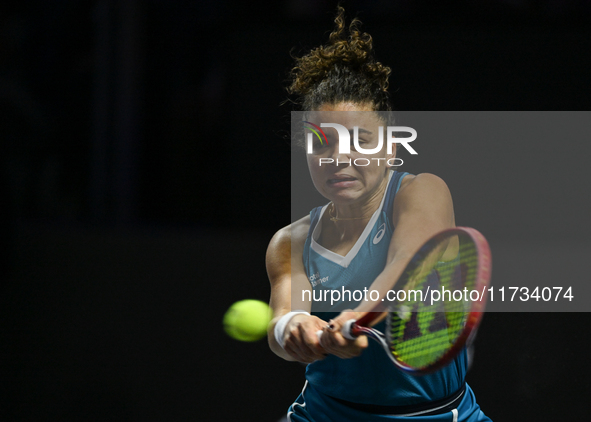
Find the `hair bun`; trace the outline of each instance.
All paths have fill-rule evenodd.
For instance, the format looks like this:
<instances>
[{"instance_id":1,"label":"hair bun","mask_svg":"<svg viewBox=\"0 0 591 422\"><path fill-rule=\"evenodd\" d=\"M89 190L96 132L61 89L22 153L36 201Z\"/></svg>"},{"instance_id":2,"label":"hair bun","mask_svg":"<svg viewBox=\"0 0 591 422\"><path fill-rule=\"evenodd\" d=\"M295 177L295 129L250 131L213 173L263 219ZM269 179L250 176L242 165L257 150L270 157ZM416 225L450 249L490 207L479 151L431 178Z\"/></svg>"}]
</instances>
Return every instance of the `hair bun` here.
<instances>
[{"instance_id":1,"label":"hair bun","mask_svg":"<svg viewBox=\"0 0 591 422\"><path fill-rule=\"evenodd\" d=\"M291 71L292 82L288 89L288 93L297 95L304 100L299 103L307 104L306 97L311 95L318 87L322 83L329 79L332 83L351 85L351 77L366 81L364 85L371 85L370 93L364 101L379 103L379 90L386 94L388 85L388 79L391 69L375 61L373 54L373 41L370 35L359 30L360 21L356 18L352 20L348 28L345 21L345 11L343 7L338 7L334 30L330 35L328 44L314 49L304 56L296 59L296 65ZM339 98L331 98L329 94L324 102L339 99ZM339 100L345 100L349 98L342 98ZM354 97L348 100L356 100Z\"/></svg>"}]
</instances>

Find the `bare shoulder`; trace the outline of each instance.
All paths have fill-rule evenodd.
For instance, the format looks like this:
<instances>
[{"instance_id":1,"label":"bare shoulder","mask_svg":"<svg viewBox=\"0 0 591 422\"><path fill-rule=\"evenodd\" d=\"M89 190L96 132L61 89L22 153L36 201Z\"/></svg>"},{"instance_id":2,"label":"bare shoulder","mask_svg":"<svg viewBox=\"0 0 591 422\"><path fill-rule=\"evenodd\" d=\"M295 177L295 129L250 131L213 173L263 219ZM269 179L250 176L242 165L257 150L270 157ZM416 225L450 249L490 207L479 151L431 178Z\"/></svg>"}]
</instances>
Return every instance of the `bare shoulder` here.
<instances>
[{"instance_id":1,"label":"bare shoulder","mask_svg":"<svg viewBox=\"0 0 591 422\"><path fill-rule=\"evenodd\" d=\"M278 230L273 237L270 242L269 248L276 247L284 247L287 245L297 245L301 244L303 246L307 237L310 224L310 216L308 215L298 220L293 223Z\"/></svg>"},{"instance_id":2,"label":"bare shoulder","mask_svg":"<svg viewBox=\"0 0 591 422\"><path fill-rule=\"evenodd\" d=\"M269 247L267 250L267 259L281 251L290 251L292 247L303 250L310 225L310 216L308 215L304 217L277 231L269 243Z\"/></svg>"},{"instance_id":3,"label":"bare shoulder","mask_svg":"<svg viewBox=\"0 0 591 422\"><path fill-rule=\"evenodd\" d=\"M407 175L402 181L399 191L399 193L404 193L402 192L407 191L414 192L412 191L433 190L440 190L449 191L446 183L440 177L433 174L427 173L422 173L417 175Z\"/></svg>"},{"instance_id":4,"label":"bare shoulder","mask_svg":"<svg viewBox=\"0 0 591 422\"><path fill-rule=\"evenodd\" d=\"M411 175L406 176L402 181L399 191L396 196L396 202L402 203L418 201L429 199L431 203L434 200L451 200L451 195L447 184L439 177L433 174L427 173L423 173L415 176Z\"/></svg>"},{"instance_id":5,"label":"bare shoulder","mask_svg":"<svg viewBox=\"0 0 591 422\"><path fill-rule=\"evenodd\" d=\"M446 183L439 177L435 175L427 173L423 173L415 176L406 176L403 180L394 202L394 220L396 221L400 218L402 214L421 215L425 218L443 218L449 224L453 225L455 220L453 216L453 203L450 191Z\"/></svg>"}]
</instances>

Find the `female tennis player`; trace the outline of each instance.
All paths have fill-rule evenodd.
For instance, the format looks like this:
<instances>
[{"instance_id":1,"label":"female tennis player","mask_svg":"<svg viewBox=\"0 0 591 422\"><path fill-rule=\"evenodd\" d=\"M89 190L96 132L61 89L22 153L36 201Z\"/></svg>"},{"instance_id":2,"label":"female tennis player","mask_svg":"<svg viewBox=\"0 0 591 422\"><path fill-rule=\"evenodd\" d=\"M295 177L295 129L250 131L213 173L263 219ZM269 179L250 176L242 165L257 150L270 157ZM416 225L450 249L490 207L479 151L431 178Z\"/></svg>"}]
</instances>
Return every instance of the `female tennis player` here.
<instances>
[{"instance_id":1,"label":"female tennis player","mask_svg":"<svg viewBox=\"0 0 591 422\"><path fill-rule=\"evenodd\" d=\"M269 329L269 344L274 353L287 360L307 363L305 388L288 410L288 420L293 421L462 421L490 421L478 407L472 390L466 385L467 357L465 349L448 365L436 372L421 376L411 375L393 365L380 346L363 336L350 341L341 334L344 322L357 319L375 305L366 300L352 303L349 310L335 313L343 303L319 303L300 293L344 286L349 290L374 289L383 292L400 276L413 253L433 234L455 226L451 195L445 183L432 174L409 175L395 170L396 148L389 153L385 147L372 155L371 165L359 166L352 164L361 156L352 146L349 153L341 154L328 129L328 143L314 146L314 152L307 155L310 172L315 188L331 202L276 233L269 245L266 261L271 285L270 303L275 315ZM343 9L339 8L329 43L296 60L289 92L296 97L309 118L334 122L352 130L351 115L359 112L354 125L369 128L385 125L377 111L391 111L387 88L390 69L374 59L371 36L358 30L359 21L355 18L347 28ZM378 146L377 130L359 130L359 138L366 150ZM333 159L329 164L318 165L318 157Z\"/></svg>"}]
</instances>

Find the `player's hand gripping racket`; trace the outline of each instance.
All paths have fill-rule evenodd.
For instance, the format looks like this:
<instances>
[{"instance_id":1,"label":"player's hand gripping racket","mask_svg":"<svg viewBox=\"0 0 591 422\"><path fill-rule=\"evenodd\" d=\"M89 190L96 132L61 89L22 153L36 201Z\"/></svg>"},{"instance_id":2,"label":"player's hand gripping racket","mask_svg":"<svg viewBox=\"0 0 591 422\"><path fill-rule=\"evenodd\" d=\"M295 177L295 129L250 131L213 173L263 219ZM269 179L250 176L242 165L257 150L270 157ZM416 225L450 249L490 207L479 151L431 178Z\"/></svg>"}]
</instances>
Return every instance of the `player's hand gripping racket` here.
<instances>
[{"instance_id":1,"label":"player's hand gripping racket","mask_svg":"<svg viewBox=\"0 0 591 422\"><path fill-rule=\"evenodd\" d=\"M362 335L367 335L381 344L395 365L404 371L419 375L437 370L448 364L474 335L483 315L491 272L491 253L486 239L476 229L461 227L441 231L428 240L412 258L398 281L392 283L392 288L373 310L358 320L350 320L342 328L342 335L350 340ZM383 333L371 327L386 318L386 329Z\"/></svg>"}]
</instances>

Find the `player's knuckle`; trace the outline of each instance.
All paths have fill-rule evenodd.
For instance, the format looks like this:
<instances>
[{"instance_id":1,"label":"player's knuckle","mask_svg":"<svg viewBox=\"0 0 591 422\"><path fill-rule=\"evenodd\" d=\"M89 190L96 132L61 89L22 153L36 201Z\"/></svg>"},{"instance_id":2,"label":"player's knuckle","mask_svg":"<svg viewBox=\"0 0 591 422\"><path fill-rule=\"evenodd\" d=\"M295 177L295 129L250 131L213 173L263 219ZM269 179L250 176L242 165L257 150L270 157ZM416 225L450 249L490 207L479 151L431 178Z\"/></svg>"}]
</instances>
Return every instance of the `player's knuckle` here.
<instances>
[{"instance_id":1,"label":"player's knuckle","mask_svg":"<svg viewBox=\"0 0 591 422\"><path fill-rule=\"evenodd\" d=\"M288 336L285 340L284 344L287 346L288 346L293 349L297 349L296 344L297 346L297 343L296 338L292 336Z\"/></svg>"}]
</instances>

